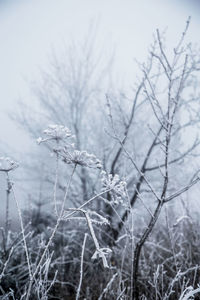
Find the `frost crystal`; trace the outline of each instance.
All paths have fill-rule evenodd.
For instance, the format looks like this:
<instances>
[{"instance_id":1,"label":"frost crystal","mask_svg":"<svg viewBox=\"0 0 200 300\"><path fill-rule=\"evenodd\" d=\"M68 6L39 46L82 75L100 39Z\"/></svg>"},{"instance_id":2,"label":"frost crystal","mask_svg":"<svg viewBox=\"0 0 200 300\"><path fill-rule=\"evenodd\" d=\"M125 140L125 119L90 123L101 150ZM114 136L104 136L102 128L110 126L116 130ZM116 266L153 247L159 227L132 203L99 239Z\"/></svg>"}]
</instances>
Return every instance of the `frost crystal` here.
<instances>
[{"instance_id":1,"label":"frost crystal","mask_svg":"<svg viewBox=\"0 0 200 300\"><path fill-rule=\"evenodd\" d=\"M125 197L126 197L126 183L124 180L120 180L119 176L117 173L116 175L108 174L104 171L103 170L101 174L102 176L102 189L105 190L111 190L112 194L112 199L114 203L115 204L119 204L119 202L122 202L122 198Z\"/></svg>"},{"instance_id":2,"label":"frost crystal","mask_svg":"<svg viewBox=\"0 0 200 300\"><path fill-rule=\"evenodd\" d=\"M47 138L43 138L39 137L37 140L38 145L39 144L43 142L48 142L46 141L54 140L58 142L59 141L64 140L70 137L72 137L71 131L66 127L62 125L49 125L48 128L43 131L43 133L47 136L48 136Z\"/></svg>"},{"instance_id":3,"label":"frost crystal","mask_svg":"<svg viewBox=\"0 0 200 300\"><path fill-rule=\"evenodd\" d=\"M4 172L8 172L15 169L19 166L17 162L14 161L8 157L0 157L0 171Z\"/></svg>"},{"instance_id":4,"label":"frost crystal","mask_svg":"<svg viewBox=\"0 0 200 300\"><path fill-rule=\"evenodd\" d=\"M100 168L102 167L100 161L92 154L90 154L85 151L74 150L73 152L70 152L68 148L69 147L65 147L61 150L59 150L60 155L63 157L63 161L68 164L75 164L80 165L85 167L94 168Z\"/></svg>"}]
</instances>

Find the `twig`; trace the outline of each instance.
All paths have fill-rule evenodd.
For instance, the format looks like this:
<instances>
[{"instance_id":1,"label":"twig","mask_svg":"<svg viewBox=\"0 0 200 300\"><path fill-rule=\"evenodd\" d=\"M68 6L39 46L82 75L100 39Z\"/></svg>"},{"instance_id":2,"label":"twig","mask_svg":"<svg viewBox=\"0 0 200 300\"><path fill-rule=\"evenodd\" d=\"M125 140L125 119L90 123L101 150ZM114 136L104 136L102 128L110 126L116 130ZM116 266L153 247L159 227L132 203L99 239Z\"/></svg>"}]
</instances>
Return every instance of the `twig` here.
<instances>
[{"instance_id":1,"label":"twig","mask_svg":"<svg viewBox=\"0 0 200 300\"><path fill-rule=\"evenodd\" d=\"M81 288L83 276L83 260L85 248L85 246L87 238L87 233L85 233L83 244L82 249L81 258L80 273L80 277L78 289L77 288L76 300L78 300L80 295Z\"/></svg>"}]
</instances>

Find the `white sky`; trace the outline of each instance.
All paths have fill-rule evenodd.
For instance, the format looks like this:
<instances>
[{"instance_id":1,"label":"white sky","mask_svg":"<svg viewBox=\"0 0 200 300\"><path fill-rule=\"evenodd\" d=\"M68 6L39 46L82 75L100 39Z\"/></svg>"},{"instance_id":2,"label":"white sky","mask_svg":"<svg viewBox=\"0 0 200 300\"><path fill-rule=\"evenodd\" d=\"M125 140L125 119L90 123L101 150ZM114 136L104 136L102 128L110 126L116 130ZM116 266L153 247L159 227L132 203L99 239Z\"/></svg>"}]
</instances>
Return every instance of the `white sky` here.
<instances>
[{"instance_id":1,"label":"white sky","mask_svg":"<svg viewBox=\"0 0 200 300\"><path fill-rule=\"evenodd\" d=\"M152 35L156 28L164 29L168 28L167 37L172 44L183 30L187 16L192 15L192 21L188 37L192 41L200 42L199 26L200 26L199 14L200 10L200 0L103 0L0 0L0 142L7 143L9 147L26 152L30 146L29 141L25 134L17 128L7 115L7 111L14 111L17 106L17 101L20 96L31 106L27 91L28 87L27 80L36 79L40 67L45 68L48 64L49 57L52 48L59 50L63 46L63 42L70 43L71 39L77 40L83 38L86 34L91 20L99 20L98 39L112 50L114 44L116 48L116 55L117 67L123 76L130 76L134 67L133 57L144 61L147 48L152 39Z\"/></svg>"}]
</instances>

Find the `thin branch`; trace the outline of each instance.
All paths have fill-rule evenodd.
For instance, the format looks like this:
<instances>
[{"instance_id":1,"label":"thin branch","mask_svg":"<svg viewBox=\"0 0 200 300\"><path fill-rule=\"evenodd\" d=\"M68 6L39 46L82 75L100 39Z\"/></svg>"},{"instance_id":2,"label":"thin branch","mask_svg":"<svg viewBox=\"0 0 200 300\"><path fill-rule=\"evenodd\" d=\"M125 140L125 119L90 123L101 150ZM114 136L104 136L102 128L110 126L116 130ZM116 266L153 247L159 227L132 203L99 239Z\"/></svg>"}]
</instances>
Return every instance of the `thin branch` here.
<instances>
[{"instance_id":1,"label":"thin branch","mask_svg":"<svg viewBox=\"0 0 200 300\"><path fill-rule=\"evenodd\" d=\"M76 300L78 300L80 295L81 288L83 276L83 260L84 256L85 248L87 237L87 233L85 233L84 238L82 249L81 256L80 272L80 278L78 287L76 296Z\"/></svg>"},{"instance_id":2,"label":"thin branch","mask_svg":"<svg viewBox=\"0 0 200 300\"><path fill-rule=\"evenodd\" d=\"M164 202L165 203L170 201L179 196L188 190L194 185L198 182L199 182L200 178L198 176L197 178L183 188L173 194L165 199Z\"/></svg>"}]
</instances>

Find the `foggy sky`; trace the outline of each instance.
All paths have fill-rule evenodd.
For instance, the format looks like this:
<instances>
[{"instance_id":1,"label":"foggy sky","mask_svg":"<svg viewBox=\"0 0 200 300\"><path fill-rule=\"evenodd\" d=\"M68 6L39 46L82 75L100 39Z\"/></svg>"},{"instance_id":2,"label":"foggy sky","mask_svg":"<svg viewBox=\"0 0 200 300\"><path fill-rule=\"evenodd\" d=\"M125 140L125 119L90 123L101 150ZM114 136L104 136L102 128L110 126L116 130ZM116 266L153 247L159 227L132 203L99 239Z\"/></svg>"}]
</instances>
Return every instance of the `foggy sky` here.
<instances>
[{"instance_id":1,"label":"foggy sky","mask_svg":"<svg viewBox=\"0 0 200 300\"><path fill-rule=\"evenodd\" d=\"M119 73L124 80L132 81L134 76L134 67L133 58L144 60L147 49L152 39L152 35L156 28L164 29L168 28L167 33L169 43L174 43L184 28L187 17L191 14L192 18L188 39L199 42L199 17L200 1L190 0L171 0L167 1L155 0L127 0L123 1L115 0L58 0L0 0L0 123L0 148L5 152L8 148L24 151L30 150L30 141L24 132L18 128L7 116L7 112L15 111L19 98L32 106L28 89L28 82L37 79L39 73L39 69L47 67L52 48L58 53L64 42L68 44L72 40L81 40L86 34L91 20L98 21L98 34L99 44L104 44L109 49L117 48L115 62Z\"/></svg>"}]
</instances>

